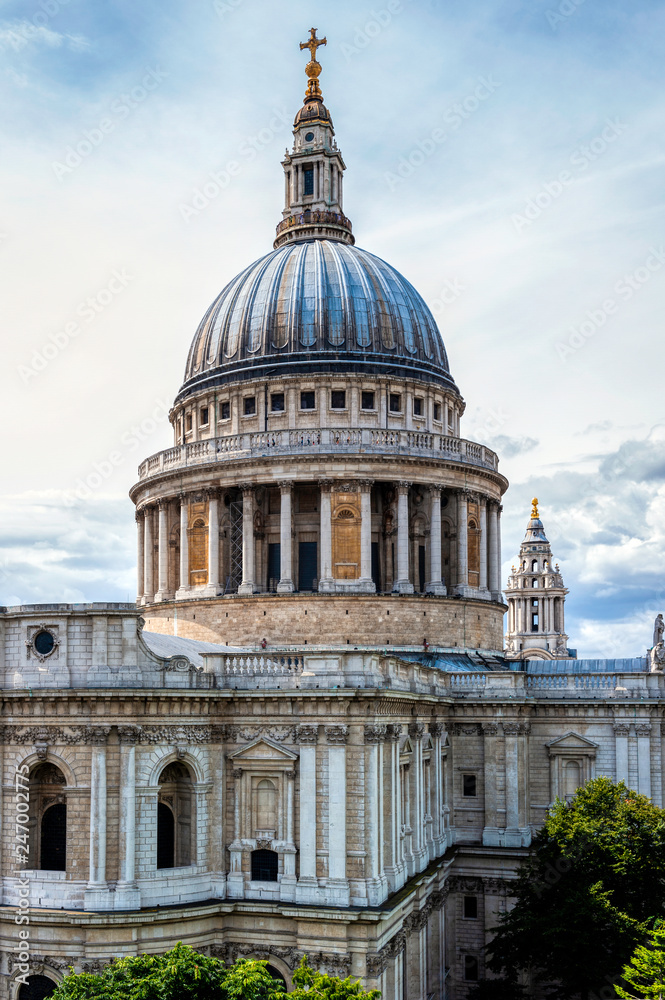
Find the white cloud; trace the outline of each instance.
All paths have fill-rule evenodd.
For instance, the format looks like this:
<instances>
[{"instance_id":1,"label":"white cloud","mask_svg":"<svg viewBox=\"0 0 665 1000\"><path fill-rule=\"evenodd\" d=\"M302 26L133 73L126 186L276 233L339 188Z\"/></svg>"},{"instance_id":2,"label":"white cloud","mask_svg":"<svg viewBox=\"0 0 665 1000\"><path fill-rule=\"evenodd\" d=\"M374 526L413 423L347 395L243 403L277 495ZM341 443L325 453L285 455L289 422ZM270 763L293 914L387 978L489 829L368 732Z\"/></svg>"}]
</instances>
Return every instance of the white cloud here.
<instances>
[{"instance_id":1,"label":"white cloud","mask_svg":"<svg viewBox=\"0 0 665 1000\"><path fill-rule=\"evenodd\" d=\"M44 25L36 25L26 18L16 20L0 22L0 50L20 52L28 46L52 48L58 48L64 45L71 50L77 52L84 51L90 47L90 43L83 35L63 33L54 30Z\"/></svg>"}]
</instances>

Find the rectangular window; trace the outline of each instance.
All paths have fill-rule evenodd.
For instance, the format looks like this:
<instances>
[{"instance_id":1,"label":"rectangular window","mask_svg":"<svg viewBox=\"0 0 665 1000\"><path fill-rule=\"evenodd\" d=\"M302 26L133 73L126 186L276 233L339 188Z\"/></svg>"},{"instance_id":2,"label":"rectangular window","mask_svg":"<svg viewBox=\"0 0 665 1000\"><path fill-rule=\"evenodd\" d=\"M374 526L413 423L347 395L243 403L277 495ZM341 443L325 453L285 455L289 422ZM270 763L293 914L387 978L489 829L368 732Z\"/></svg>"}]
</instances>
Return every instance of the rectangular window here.
<instances>
[{"instance_id":1,"label":"rectangular window","mask_svg":"<svg viewBox=\"0 0 665 1000\"><path fill-rule=\"evenodd\" d=\"M375 409L375 393L372 391L362 391L361 398L361 408L364 410L371 410Z\"/></svg>"},{"instance_id":2,"label":"rectangular window","mask_svg":"<svg viewBox=\"0 0 665 1000\"><path fill-rule=\"evenodd\" d=\"M474 956L466 955L464 958L464 977L465 981L472 981L474 982L478 980L478 959Z\"/></svg>"},{"instance_id":3,"label":"rectangular window","mask_svg":"<svg viewBox=\"0 0 665 1000\"><path fill-rule=\"evenodd\" d=\"M464 895L464 919L478 919L478 900L476 896L470 895Z\"/></svg>"},{"instance_id":4,"label":"rectangular window","mask_svg":"<svg viewBox=\"0 0 665 1000\"><path fill-rule=\"evenodd\" d=\"M423 398L415 397L413 403L413 412L415 416L422 416L423 412Z\"/></svg>"},{"instance_id":5,"label":"rectangular window","mask_svg":"<svg viewBox=\"0 0 665 1000\"><path fill-rule=\"evenodd\" d=\"M531 630L535 632L539 631L538 630L539 625L538 614L533 614L532 617L532 625Z\"/></svg>"},{"instance_id":6,"label":"rectangular window","mask_svg":"<svg viewBox=\"0 0 665 1000\"><path fill-rule=\"evenodd\" d=\"M271 412L283 412L285 408L285 397L283 392L281 393L273 393L271 396Z\"/></svg>"},{"instance_id":7,"label":"rectangular window","mask_svg":"<svg viewBox=\"0 0 665 1000\"><path fill-rule=\"evenodd\" d=\"M300 395L300 407L304 410L312 410L316 408L315 391L302 391Z\"/></svg>"},{"instance_id":8,"label":"rectangular window","mask_svg":"<svg viewBox=\"0 0 665 1000\"><path fill-rule=\"evenodd\" d=\"M256 412L256 401L255 397L245 397L244 400L244 410L243 408L244 415L254 415Z\"/></svg>"},{"instance_id":9,"label":"rectangular window","mask_svg":"<svg viewBox=\"0 0 665 1000\"><path fill-rule=\"evenodd\" d=\"M389 395L389 408L390 412L401 412L401 394L391 393Z\"/></svg>"},{"instance_id":10,"label":"rectangular window","mask_svg":"<svg viewBox=\"0 0 665 1000\"><path fill-rule=\"evenodd\" d=\"M346 394L345 390L331 390L331 409L346 409Z\"/></svg>"},{"instance_id":11,"label":"rectangular window","mask_svg":"<svg viewBox=\"0 0 665 1000\"><path fill-rule=\"evenodd\" d=\"M477 780L475 774L463 774L463 797L476 797L477 793Z\"/></svg>"},{"instance_id":12,"label":"rectangular window","mask_svg":"<svg viewBox=\"0 0 665 1000\"><path fill-rule=\"evenodd\" d=\"M193 414L189 413L186 415L185 422L185 427L186 431L191 431L192 429L192 415Z\"/></svg>"},{"instance_id":13,"label":"rectangular window","mask_svg":"<svg viewBox=\"0 0 665 1000\"><path fill-rule=\"evenodd\" d=\"M305 196L314 194L314 174L313 167L305 167L303 171L303 175L304 187L303 192Z\"/></svg>"},{"instance_id":14,"label":"rectangular window","mask_svg":"<svg viewBox=\"0 0 665 1000\"><path fill-rule=\"evenodd\" d=\"M230 401L223 401L220 405L220 420L226 420L230 418Z\"/></svg>"},{"instance_id":15,"label":"rectangular window","mask_svg":"<svg viewBox=\"0 0 665 1000\"><path fill-rule=\"evenodd\" d=\"M200 422L202 426L207 426L209 422L209 409L207 406L201 408L200 415Z\"/></svg>"},{"instance_id":16,"label":"rectangular window","mask_svg":"<svg viewBox=\"0 0 665 1000\"><path fill-rule=\"evenodd\" d=\"M441 403L434 403L433 410L433 418L436 422L441 420Z\"/></svg>"}]
</instances>

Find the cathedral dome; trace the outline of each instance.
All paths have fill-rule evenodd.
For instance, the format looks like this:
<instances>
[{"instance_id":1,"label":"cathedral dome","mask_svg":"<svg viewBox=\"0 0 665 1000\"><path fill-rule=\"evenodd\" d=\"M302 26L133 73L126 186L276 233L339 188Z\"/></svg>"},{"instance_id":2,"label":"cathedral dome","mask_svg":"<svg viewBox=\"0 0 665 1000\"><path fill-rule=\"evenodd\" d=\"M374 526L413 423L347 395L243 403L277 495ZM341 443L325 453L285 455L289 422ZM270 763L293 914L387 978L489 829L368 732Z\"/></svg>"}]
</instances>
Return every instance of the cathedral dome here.
<instances>
[{"instance_id":1,"label":"cathedral dome","mask_svg":"<svg viewBox=\"0 0 665 1000\"><path fill-rule=\"evenodd\" d=\"M356 373L370 375L411 376L458 391L451 377L445 348L433 315L418 292L398 271L373 254L344 242L326 239L311 239L285 244L247 267L222 290L201 321L190 349L180 399L201 388L246 379L284 374Z\"/></svg>"}]
</instances>

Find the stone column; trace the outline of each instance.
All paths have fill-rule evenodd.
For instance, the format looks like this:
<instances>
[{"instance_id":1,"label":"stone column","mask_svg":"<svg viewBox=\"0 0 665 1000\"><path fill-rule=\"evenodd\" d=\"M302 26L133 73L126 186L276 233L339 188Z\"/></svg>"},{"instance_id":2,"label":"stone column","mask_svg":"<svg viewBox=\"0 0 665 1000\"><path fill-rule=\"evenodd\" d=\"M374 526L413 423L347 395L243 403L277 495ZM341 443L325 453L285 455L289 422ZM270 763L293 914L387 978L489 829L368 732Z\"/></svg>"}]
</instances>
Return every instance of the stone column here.
<instances>
[{"instance_id":1,"label":"stone column","mask_svg":"<svg viewBox=\"0 0 665 1000\"><path fill-rule=\"evenodd\" d=\"M425 730L425 724L416 722L409 725L409 733L413 748L412 768L413 772L412 782L413 796L411 807L412 849L414 858L415 870L420 871L427 866L427 852L425 842L425 817L424 772L422 749L422 741Z\"/></svg>"},{"instance_id":2,"label":"stone column","mask_svg":"<svg viewBox=\"0 0 665 1000\"><path fill-rule=\"evenodd\" d=\"M346 874L346 744L348 737L348 728L344 725L330 725L325 727L326 738L328 745L328 787L329 803L328 828L328 877L324 901L331 904L349 906L349 886Z\"/></svg>"},{"instance_id":3,"label":"stone column","mask_svg":"<svg viewBox=\"0 0 665 1000\"><path fill-rule=\"evenodd\" d=\"M499 538L499 505L494 501L490 501L488 505L489 509L488 526L488 541L489 553L488 582L492 600L502 600L500 573Z\"/></svg>"},{"instance_id":4,"label":"stone column","mask_svg":"<svg viewBox=\"0 0 665 1000\"><path fill-rule=\"evenodd\" d=\"M390 892L393 892L404 883L403 868L400 855L401 835L401 797L399 766L399 745L401 726L397 724L387 724L386 729L385 744L384 791L384 828L387 832L385 839L383 867Z\"/></svg>"},{"instance_id":5,"label":"stone column","mask_svg":"<svg viewBox=\"0 0 665 1000\"><path fill-rule=\"evenodd\" d=\"M455 588L455 594L465 597L475 595L475 588L471 588L468 583L468 513L467 494L461 489L457 494L457 584Z\"/></svg>"},{"instance_id":6,"label":"stone column","mask_svg":"<svg viewBox=\"0 0 665 1000\"><path fill-rule=\"evenodd\" d=\"M511 847L529 846L531 833L527 825L526 776L528 764L526 742L530 729L530 722L504 722L502 726L505 737L505 754L506 768L505 777L506 799L506 821L504 846Z\"/></svg>"},{"instance_id":7,"label":"stone column","mask_svg":"<svg viewBox=\"0 0 665 1000\"><path fill-rule=\"evenodd\" d=\"M628 748L628 739L630 732L630 725L625 722L616 722L613 727L615 738L615 748L616 770L615 778L617 782L623 781L629 787Z\"/></svg>"},{"instance_id":8,"label":"stone column","mask_svg":"<svg viewBox=\"0 0 665 1000\"><path fill-rule=\"evenodd\" d=\"M651 798L651 768L650 747L651 723L636 723L635 727L637 739L638 769L638 789L639 793Z\"/></svg>"},{"instance_id":9,"label":"stone column","mask_svg":"<svg viewBox=\"0 0 665 1000\"><path fill-rule=\"evenodd\" d=\"M280 578L277 588L277 593L292 593L294 589L292 574L292 504L293 482L280 482L281 503L280 512Z\"/></svg>"},{"instance_id":10,"label":"stone column","mask_svg":"<svg viewBox=\"0 0 665 1000\"><path fill-rule=\"evenodd\" d=\"M488 585L488 538L487 515L487 502L485 498L481 496L479 503L480 548L479 585L480 594L478 596L485 598L490 598L490 591Z\"/></svg>"},{"instance_id":11,"label":"stone column","mask_svg":"<svg viewBox=\"0 0 665 1000\"><path fill-rule=\"evenodd\" d=\"M504 603L505 599L502 592L501 573L501 564L502 560L501 549L501 513L503 509L502 505L498 504L497 507L497 519L496 542L497 576L497 595L496 599L502 603Z\"/></svg>"},{"instance_id":12,"label":"stone column","mask_svg":"<svg viewBox=\"0 0 665 1000\"><path fill-rule=\"evenodd\" d=\"M144 594L145 590L144 586L145 546L145 540L144 536L145 526L145 515L143 510L137 510L135 514L135 518L137 526L137 604L142 604L144 601Z\"/></svg>"},{"instance_id":13,"label":"stone column","mask_svg":"<svg viewBox=\"0 0 665 1000\"><path fill-rule=\"evenodd\" d=\"M365 836L367 895L369 905L379 905L388 895L387 882L383 869L382 849L384 841L383 762L383 745L386 734L386 725L365 725L364 733L365 745Z\"/></svg>"},{"instance_id":14,"label":"stone column","mask_svg":"<svg viewBox=\"0 0 665 1000\"><path fill-rule=\"evenodd\" d=\"M295 902L296 884L296 855L294 821L295 787L295 771L287 771L284 775L284 780L286 784L285 821L286 843L283 847L283 872L279 887L279 900Z\"/></svg>"},{"instance_id":15,"label":"stone column","mask_svg":"<svg viewBox=\"0 0 665 1000\"><path fill-rule=\"evenodd\" d=\"M441 502L441 486L430 486L429 490L430 500L430 580L426 586L427 592L440 596L446 596L446 588L442 581L441 545L442 539Z\"/></svg>"},{"instance_id":16,"label":"stone column","mask_svg":"<svg viewBox=\"0 0 665 1000\"><path fill-rule=\"evenodd\" d=\"M106 880L107 807L106 745L110 727L86 727L86 743L91 746L90 824L89 831L89 878L85 893L84 910L107 910L113 908Z\"/></svg>"},{"instance_id":17,"label":"stone column","mask_svg":"<svg viewBox=\"0 0 665 1000\"><path fill-rule=\"evenodd\" d=\"M331 481L322 479L319 483L320 489L320 575L318 587L319 592L330 592L334 590L334 582L332 572L332 545L331 522Z\"/></svg>"},{"instance_id":18,"label":"stone column","mask_svg":"<svg viewBox=\"0 0 665 1000\"><path fill-rule=\"evenodd\" d=\"M299 853L299 876L296 892L296 901L300 903L316 903L320 898L316 868L317 824L316 766L318 729L316 725L300 725L297 730L297 740L300 746L299 770L300 780Z\"/></svg>"},{"instance_id":19,"label":"stone column","mask_svg":"<svg viewBox=\"0 0 665 1000\"><path fill-rule=\"evenodd\" d=\"M242 898L244 894L244 876L242 870L242 786L243 773L241 769L236 767L232 772L234 780L234 839L229 846L230 864L230 870L227 877L227 894L229 898Z\"/></svg>"},{"instance_id":20,"label":"stone column","mask_svg":"<svg viewBox=\"0 0 665 1000\"><path fill-rule=\"evenodd\" d=\"M189 597L190 584L189 583L189 558L188 535L188 500L186 494L181 494L179 498L180 508L180 554L179 577L179 588L175 595L176 599L180 599Z\"/></svg>"},{"instance_id":21,"label":"stone column","mask_svg":"<svg viewBox=\"0 0 665 1000\"><path fill-rule=\"evenodd\" d=\"M434 856L438 858L445 850L446 846L445 831L443 827L443 809L444 803L443 790L442 741L444 730L443 724L439 722L429 723L429 730L432 741L433 748L432 752L433 756L432 762L433 768L432 780L433 784L433 795L432 806L433 826Z\"/></svg>"},{"instance_id":22,"label":"stone column","mask_svg":"<svg viewBox=\"0 0 665 1000\"><path fill-rule=\"evenodd\" d=\"M500 846L502 842L501 835L503 831L499 823L498 804L498 778L497 769L499 724L491 722L481 724L484 737L484 781L485 801L484 805L485 819L483 834L483 844L487 846Z\"/></svg>"},{"instance_id":23,"label":"stone column","mask_svg":"<svg viewBox=\"0 0 665 1000\"><path fill-rule=\"evenodd\" d=\"M144 594L143 603L152 603L154 596L154 562L153 523L152 508L148 507L145 510L144 545Z\"/></svg>"},{"instance_id":24,"label":"stone column","mask_svg":"<svg viewBox=\"0 0 665 1000\"><path fill-rule=\"evenodd\" d=\"M205 596L217 596L220 591L219 535L219 492L215 489L210 489L208 493L208 580L205 590Z\"/></svg>"},{"instance_id":25,"label":"stone column","mask_svg":"<svg viewBox=\"0 0 665 1000\"><path fill-rule=\"evenodd\" d=\"M371 543L372 526L371 521L371 494L372 480L360 480L361 516L361 544L360 577L357 583L359 591L373 593L376 589L372 576Z\"/></svg>"},{"instance_id":26,"label":"stone column","mask_svg":"<svg viewBox=\"0 0 665 1000\"><path fill-rule=\"evenodd\" d=\"M252 595L254 590L254 488L251 484L245 484L241 486L243 497L243 545L242 562L243 576L242 581L238 588L238 595Z\"/></svg>"},{"instance_id":27,"label":"stone column","mask_svg":"<svg viewBox=\"0 0 665 1000\"><path fill-rule=\"evenodd\" d=\"M115 909L130 910L140 908L140 892L135 880L136 830L136 747L140 737L140 727L132 725L118 726L120 749L119 830L119 878L115 895Z\"/></svg>"},{"instance_id":28,"label":"stone column","mask_svg":"<svg viewBox=\"0 0 665 1000\"><path fill-rule=\"evenodd\" d=\"M168 503L163 500L159 502L158 515L158 589L155 595L155 601L163 601L167 599L168 593Z\"/></svg>"},{"instance_id":29,"label":"stone column","mask_svg":"<svg viewBox=\"0 0 665 1000\"><path fill-rule=\"evenodd\" d=\"M398 482L397 487L398 500L397 507L397 578L393 584L393 591L400 593L414 593L414 587L409 578L409 508L408 501L410 482Z\"/></svg>"}]
</instances>

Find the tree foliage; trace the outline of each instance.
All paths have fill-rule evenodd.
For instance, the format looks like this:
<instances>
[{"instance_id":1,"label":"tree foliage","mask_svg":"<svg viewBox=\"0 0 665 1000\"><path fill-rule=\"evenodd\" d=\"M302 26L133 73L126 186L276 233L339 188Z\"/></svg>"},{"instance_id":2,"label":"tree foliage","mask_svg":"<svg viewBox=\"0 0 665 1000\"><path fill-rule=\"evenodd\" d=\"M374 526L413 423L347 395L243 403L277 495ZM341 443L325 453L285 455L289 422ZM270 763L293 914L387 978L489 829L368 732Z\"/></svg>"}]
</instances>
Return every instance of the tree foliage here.
<instances>
[{"instance_id":1,"label":"tree foliage","mask_svg":"<svg viewBox=\"0 0 665 1000\"><path fill-rule=\"evenodd\" d=\"M348 1000L378 1000L379 991L363 992L361 985L348 978L343 980L318 973L311 969L304 958L293 976L295 990L289 994L284 993L282 983L269 975L264 961L240 960L227 967L220 960L203 956L187 945L180 943L164 955L145 955L115 960L99 974L74 973L65 978L52 995L52 1000L131 1000L288 1000Z\"/></svg>"},{"instance_id":2,"label":"tree foliage","mask_svg":"<svg viewBox=\"0 0 665 1000\"><path fill-rule=\"evenodd\" d=\"M548 987L551 996L565 1000L575 995L586 999L609 988L620 979L622 968L645 935L650 920L663 914L665 901L665 812L655 807L647 797L628 790L623 783L616 784L602 776L578 790L570 804L557 800L545 824L534 839L533 852L520 869L515 889L516 905L503 917L496 935L489 947L489 968L515 978L520 970L529 970L535 983Z\"/></svg>"},{"instance_id":3,"label":"tree foliage","mask_svg":"<svg viewBox=\"0 0 665 1000\"><path fill-rule=\"evenodd\" d=\"M623 969L623 981L629 992L621 986L615 986L617 996L626 1000L663 1000L665 996L665 927L660 926L650 932L648 944L637 947L630 961Z\"/></svg>"}]
</instances>

